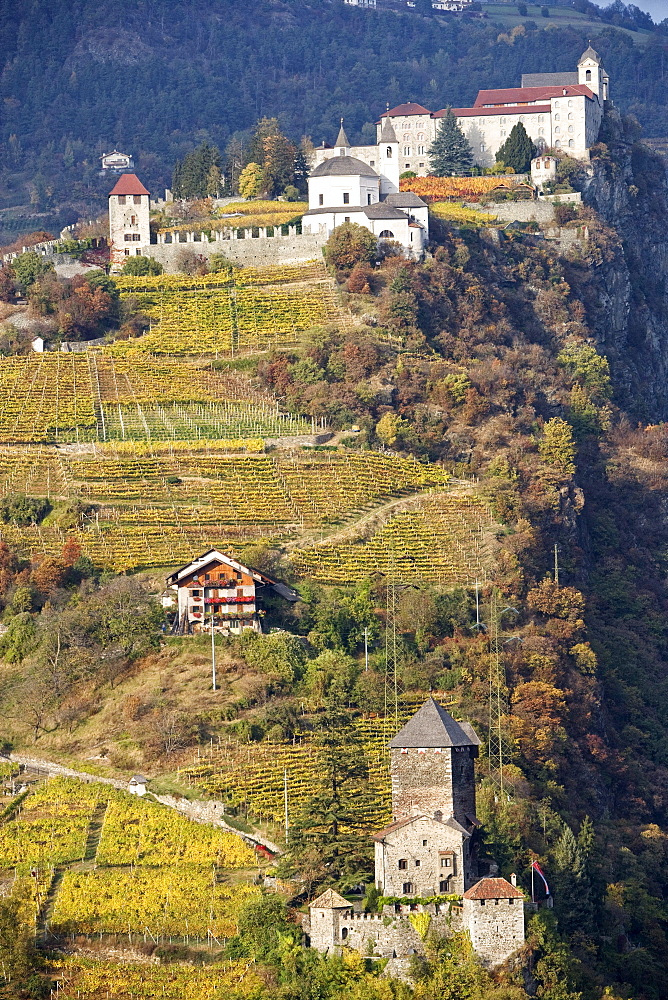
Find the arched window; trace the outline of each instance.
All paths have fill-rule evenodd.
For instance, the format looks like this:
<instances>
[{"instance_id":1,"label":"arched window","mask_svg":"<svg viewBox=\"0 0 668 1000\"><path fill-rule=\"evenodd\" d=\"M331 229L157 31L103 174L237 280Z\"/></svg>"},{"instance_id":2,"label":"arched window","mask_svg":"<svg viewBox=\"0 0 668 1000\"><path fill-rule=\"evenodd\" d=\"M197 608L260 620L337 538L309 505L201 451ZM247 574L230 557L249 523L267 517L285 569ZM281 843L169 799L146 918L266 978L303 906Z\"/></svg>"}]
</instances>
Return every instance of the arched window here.
<instances>
[{"instance_id":1,"label":"arched window","mask_svg":"<svg viewBox=\"0 0 668 1000\"><path fill-rule=\"evenodd\" d=\"M558 113L557 112L554 116L554 120L557 121L561 120L560 119L560 114Z\"/></svg>"},{"instance_id":2,"label":"arched window","mask_svg":"<svg viewBox=\"0 0 668 1000\"><path fill-rule=\"evenodd\" d=\"M559 101L555 101L554 103L554 107L557 108L560 106L559 103Z\"/></svg>"},{"instance_id":3,"label":"arched window","mask_svg":"<svg viewBox=\"0 0 668 1000\"><path fill-rule=\"evenodd\" d=\"M505 138L507 134L505 129L504 131L503 128L500 132L500 136L501 138Z\"/></svg>"},{"instance_id":4,"label":"arched window","mask_svg":"<svg viewBox=\"0 0 668 1000\"><path fill-rule=\"evenodd\" d=\"M406 156L410 156L411 154L411 147L409 146L405 146L403 150L403 155Z\"/></svg>"},{"instance_id":5,"label":"arched window","mask_svg":"<svg viewBox=\"0 0 668 1000\"><path fill-rule=\"evenodd\" d=\"M538 123L540 124L544 122L544 117L542 114L538 116Z\"/></svg>"},{"instance_id":6,"label":"arched window","mask_svg":"<svg viewBox=\"0 0 668 1000\"><path fill-rule=\"evenodd\" d=\"M480 146L480 152L482 153L486 152L486 147L484 143L483 142Z\"/></svg>"},{"instance_id":7,"label":"arched window","mask_svg":"<svg viewBox=\"0 0 668 1000\"><path fill-rule=\"evenodd\" d=\"M555 126L555 133L559 133L560 131L560 126Z\"/></svg>"},{"instance_id":8,"label":"arched window","mask_svg":"<svg viewBox=\"0 0 668 1000\"><path fill-rule=\"evenodd\" d=\"M573 106L573 102L572 100L568 100L567 105L568 103L568 107L572 107Z\"/></svg>"},{"instance_id":9,"label":"arched window","mask_svg":"<svg viewBox=\"0 0 668 1000\"><path fill-rule=\"evenodd\" d=\"M538 130L538 134L540 135L544 135L544 128L542 127L541 126Z\"/></svg>"},{"instance_id":10,"label":"arched window","mask_svg":"<svg viewBox=\"0 0 668 1000\"><path fill-rule=\"evenodd\" d=\"M394 235L392 231L386 229L386 230L381 231L380 235L379 233L379 238L388 239L394 239Z\"/></svg>"},{"instance_id":11,"label":"arched window","mask_svg":"<svg viewBox=\"0 0 668 1000\"><path fill-rule=\"evenodd\" d=\"M568 113L568 120L570 121L574 119L574 117L573 113Z\"/></svg>"},{"instance_id":12,"label":"arched window","mask_svg":"<svg viewBox=\"0 0 668 1000\"><path fill-rule=\"evenodd\" d=\"M402 891L404 895L410 895L414 893L414 887L412 882L403 883Z\"/></svg>"},{"instance_id":13,"label":"arched window","mask_svg":"<svg viewBox=\"0 0 668 1000\"><path fill-rule=\"evenodd\" d=\"M569 138L568 145L571 148L575 147L574 146L574 140L570 139Z\"/></svg>"},{"instance_id":14,"label":"arched window","mask_svg":"<svg viewBox=\"0 0 668 1000\"><path fill-rule=\"evenodd\" d=\"M501 117L500 122L501 125L506 125L506 117Z\"/></svg>"},{"instance_id":15,"label":"arched window","mask_svg":"<svg viewBox=\"0 0 668 1000\"><path fill-rule=\"evenodd\" d=\"M403 141L405 142L409 142L411 141L411 137L410 134L405 134L403 137Z\"/></svg>"},{"instance_id":16,"label":"arched window","mask_svg":"<svg viewBox=\"0 0 668 1000\"><path fill-rule=\"evenodd\" d=\"M520 115L519 117L519 121L520 123L524 123L525 121L525 117L524 115Z\"/></svg>"},{"instance_id":17,"label":"arched window","mask_svg":"<svg viewBox=\"0 0 668 1000\"><path fill-rule=\"evenodd\" d=\"M403 129L408 129L412 126L411 125L410 121L405 121L402 126Z\"/></svg>"},{"instance_id":18,"label":"arched window","mask_svg":"<svg viewBox=\"0 0 668 1000\"><path fill-rule=\"evenodd\" d=\"M587 82L591 81L592 79L592 75L591 70L587 69L585 77Z\"/></svg>"},{"instance_id":19,"label":"arched window","mask_svg":"<svg viewBox=\"0 0 668 1000\"><path fill-rule=\"evenodd\" d=\"M344 927L341 931L341 937L344 941L347 938L348 934L348 929Z\"/></svg>"},{"instance_id":20,"label":"arched window","mask_svg":"<svg viewBox=\"0 0 668 1000\"><path fill-rule=\"evenodd\" d=\"M560 139L556 139L554 144L557 148L561 146L561 141Z\"/></svg>"},{"instance_id":21,"label":"arched window","mask_svg":"<svg viewBox=\"0 0 668 1000\"><path fill-rule=\"evenodd\" d=\"M569 125L568 128L568 132L571 133L574 131L574 127L571 125Z\"/></svg>"},{"instance_id":22,"label":"arched window","mask_svg":"<svg viewBox=\"0 0 668 1000\"><path fill-rule=\"evenodd\" d=\"M424 133L418 133L417 137L418 141L424 141L425 138Z\"/></svg>"},{"instance_id":23,"label":"arched window","mask_svg":"<svg viewBox=\"0 0 668 1000\"><path fill-rule=\"evenodd\" d=\"M392 158L392 149L390 145L386 149L386 156L388 159Z\"/></svg>"},{"instance_id":24,"label":"arched window","mask_svg":"<svg viewBox=\"0 0 668 1000\"><path fill-rule=\"evenodd\" d=\"M417 151L419 156L420 155L424 155L425 153L425 146L423 145L419 145Z\"/></svg>"}]
</instances>

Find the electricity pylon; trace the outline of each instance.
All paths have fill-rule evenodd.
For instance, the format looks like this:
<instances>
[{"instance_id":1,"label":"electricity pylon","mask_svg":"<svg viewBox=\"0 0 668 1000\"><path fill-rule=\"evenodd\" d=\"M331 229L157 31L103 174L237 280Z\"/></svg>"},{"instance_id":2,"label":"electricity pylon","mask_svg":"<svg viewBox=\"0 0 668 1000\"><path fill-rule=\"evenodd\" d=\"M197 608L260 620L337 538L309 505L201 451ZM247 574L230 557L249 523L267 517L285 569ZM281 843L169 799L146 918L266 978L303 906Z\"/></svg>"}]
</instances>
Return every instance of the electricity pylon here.
<instances>
[{"instance_id":1,"label":"electricity pylon","mask_svg":"<svg viewBox=\"0 0 668 1000\"><path fill-rule=\"evenodd\" d=\"M489 640L489 694L488 717L488 752L489 774L498 784L500 791L504 792L504 768L510 757L510 748L504 735L502 721L507 709L507 696L506 675L503 661L500 625L500 619L507 612L517 613L514 608L507 607L500 610L498 606L498 589L492 588L490 599L488 636Z\"/></svg>"}]
</instances>

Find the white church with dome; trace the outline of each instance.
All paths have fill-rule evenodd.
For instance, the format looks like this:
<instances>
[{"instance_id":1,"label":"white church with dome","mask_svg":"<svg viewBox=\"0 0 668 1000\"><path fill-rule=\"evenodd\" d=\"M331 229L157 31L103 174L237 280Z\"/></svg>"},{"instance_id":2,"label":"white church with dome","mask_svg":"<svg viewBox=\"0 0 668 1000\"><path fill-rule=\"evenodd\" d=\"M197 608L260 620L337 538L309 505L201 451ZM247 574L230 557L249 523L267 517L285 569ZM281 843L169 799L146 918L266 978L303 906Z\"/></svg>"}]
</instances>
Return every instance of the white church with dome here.
<instances>
[{"instance_id":1,"label":"white church with dome","mask_svg":"<svg viewBox=\"0 0 668 1000\"><path fill-rule=\"evenodd\" d=\"M381 239L400 243L410 256L421 256L429 236L427 204L414 193L399 191L399 143L390 119L384 121L377 146L351 147L342 123L335 146L318 151L318 161L308 178L309 208L302 218L302 232L321 235L325 240L335 228L347 222L361 224ZM361 150L364 154L364 160L357 155Z\"/></svg>"}]
</instances>

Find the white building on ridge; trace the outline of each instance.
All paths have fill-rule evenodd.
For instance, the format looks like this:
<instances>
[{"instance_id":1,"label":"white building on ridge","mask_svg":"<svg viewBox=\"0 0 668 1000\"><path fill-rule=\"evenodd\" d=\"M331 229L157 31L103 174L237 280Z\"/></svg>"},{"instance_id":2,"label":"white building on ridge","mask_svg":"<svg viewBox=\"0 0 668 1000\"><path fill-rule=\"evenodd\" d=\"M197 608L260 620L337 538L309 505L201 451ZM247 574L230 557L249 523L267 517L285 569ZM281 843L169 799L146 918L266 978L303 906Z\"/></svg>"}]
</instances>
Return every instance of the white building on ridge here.
<instances>
[{"instance_id":1,"label":"white building on ridge","mask_svg":"<svg viewBox=\"0 0 668 1000\"><path fill-rule=\"evenodd\" d=\"M380 131L378 145L352 148L342 125L334 148L320 147L316 152L316 163L309 178L309 208L302 220L303 232L322 235L324 239L339 225L349 221L364 226L380 238L399 242L411 255L420 256L428 237L428 209L426 203L411 192L399 192L399 145L392 123L388 118Z\"/></svg>"},{"instance_id":2,"label":"white building on ridge","mask_svg":"<svg viewBox=\"0 0 668 1000\"><path fill-rule=\"evenodd\" d=\"M484 167L494 165L496 153L516 123L521 122L539 150L551 147L562 149L574 158L585 158L590 147L596 142L603 114L604 103L609 97L609 78L596 51L590 45L580 58L577 70L564 73L524 74L520 88L480 91L472 108L453 108L459 123L472 146L475 162ZM407 102L387 111L381 118L377 126L379 138L388 121L392 124L399 143L399 172L412 171L421 176L431 173L428 153L446 109L434 112L414 102ZM367 151L376 147L355 147L351 155L366 159Z\"/></svg>"}]
</instances>

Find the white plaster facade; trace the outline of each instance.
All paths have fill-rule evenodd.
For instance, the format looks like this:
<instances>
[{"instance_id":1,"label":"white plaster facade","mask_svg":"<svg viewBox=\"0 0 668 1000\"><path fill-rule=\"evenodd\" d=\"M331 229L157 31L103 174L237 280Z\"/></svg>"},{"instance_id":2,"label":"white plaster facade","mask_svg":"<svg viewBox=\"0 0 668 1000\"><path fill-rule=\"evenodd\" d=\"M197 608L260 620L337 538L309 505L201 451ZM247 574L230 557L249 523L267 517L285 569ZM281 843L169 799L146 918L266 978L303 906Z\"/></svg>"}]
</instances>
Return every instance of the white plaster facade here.
<instances>
[{"instance_id":1,"label":"white plaster facade","mask_svg":"<svg viewBox=\"0 0 668 1000\"><path fill-rule=\"evenodd\" d=\"M118 268L127 256L141 255L144 249L150 245L150 194L135 174L122 174L109 195L109 223L112 266Z\"/></svg>"},{"instance_id":2,"label":"white plaster facade","mask_svg":"<svg viewBox=\"0 0 668 1000\"><path fill-rule=\"evenodd\" d=\"M380 238L399 242L411 256L421 256L428 237L428 209L426 204L414 194L399 192L399 144L391 124L387 121L376 146L351 147L342 125L335 147L317 149L315 165L309 178L309 208L302 219L302 231L308 234L318 234L324 241L335 228L347 222L363 225Z\"/></svg>"},{"instance_id":3,"label":"white plaster facade","mask_svg":"<svg viewBox=\"0 0 668 1000\"><path fill-rule=\"evenodd\" d=\"M527 77L532 86L479 92L473 108L453 108L457 119L472 147L476 164L486 167L494 164L496 153L516 123L521 122L534 143L540 148L559 147L575 158L586 158L588 149L596 142L602 118L604 101L608 99L609 79L598 54L590 47L583 53L576 72ZM399 172L412 171L423 177L430 173L428 150L435 138L445 110L434 112L412 101L388 110L377 125L378 138L387 120L392 122L399 144ZM369 162L376 147L354 147L353 154Z\"/></svg>"}]
</instances>

